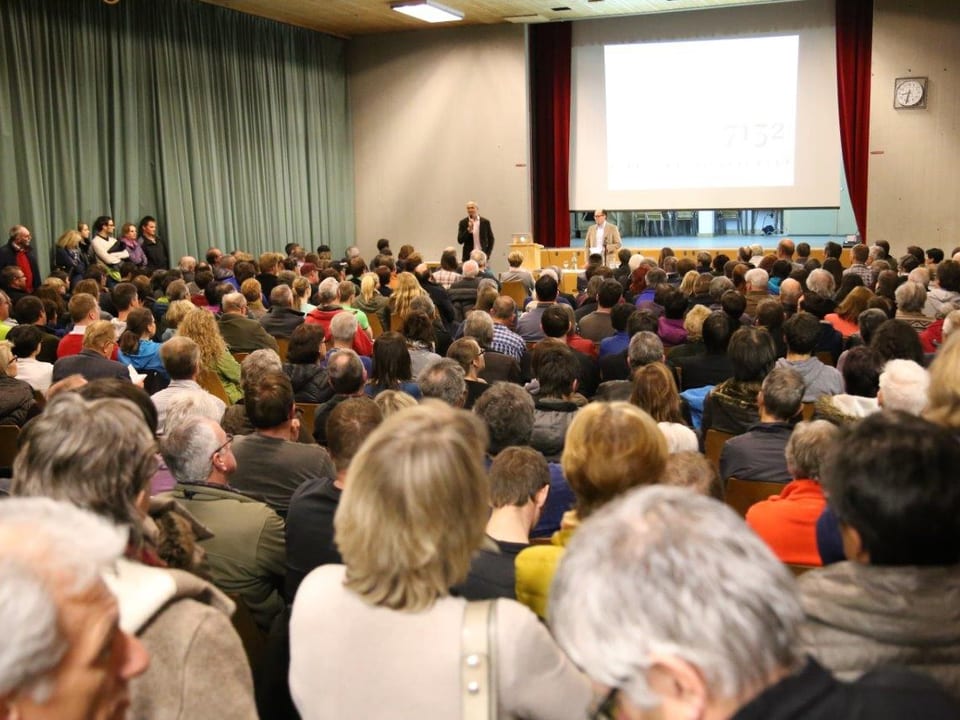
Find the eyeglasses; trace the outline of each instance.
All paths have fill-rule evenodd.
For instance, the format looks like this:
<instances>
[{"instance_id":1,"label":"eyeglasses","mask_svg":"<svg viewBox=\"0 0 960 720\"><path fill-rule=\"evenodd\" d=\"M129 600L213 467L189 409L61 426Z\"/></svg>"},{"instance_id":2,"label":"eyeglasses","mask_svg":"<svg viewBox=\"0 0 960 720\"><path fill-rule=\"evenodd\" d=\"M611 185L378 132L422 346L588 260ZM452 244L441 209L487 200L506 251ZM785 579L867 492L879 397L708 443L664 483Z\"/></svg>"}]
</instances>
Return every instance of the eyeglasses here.
<instances>
[{"instance_id":1,"label":"eyeglasses","mask_svg":"<svg viewBox=\"0 0 960 720\"><path fill-rule=\"evenodd\" d=\"M226 441L221 445L216 448L211 454L211 460L216 455L220 453L230 446L235 436L231 434L226 434Z\"/></svg>"},{"instance_id":2,"label":"eyeglasses","mask_svg":"<svg viewBox=\"0 0 960 720\"><path fill-rule=\"evenodd\" d=\"M615 687L610 690L590 712L588 716L589 720L616 720L616 712L619 688Z\"/></svg>"}]
</instances>

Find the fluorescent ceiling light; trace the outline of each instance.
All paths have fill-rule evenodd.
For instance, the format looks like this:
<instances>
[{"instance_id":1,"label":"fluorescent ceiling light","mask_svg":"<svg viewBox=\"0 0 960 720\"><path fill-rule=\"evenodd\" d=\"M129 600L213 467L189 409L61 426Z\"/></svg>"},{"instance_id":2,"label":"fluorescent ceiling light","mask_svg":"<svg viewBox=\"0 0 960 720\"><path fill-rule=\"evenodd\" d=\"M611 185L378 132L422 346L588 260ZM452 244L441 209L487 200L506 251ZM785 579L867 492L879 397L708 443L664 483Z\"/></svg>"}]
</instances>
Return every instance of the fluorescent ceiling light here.
<instances>
[{"instance_id":1,"label":"fluorescent ceiling light","mask_svg":"<svg viewBox=\"0 0 960 720\"><path fill-rule=\"evenodd\" d=\"M423 0L419 2L391 5L392 9L404 14L429 23L437 23L457 21L462 20L464 16L462 12L447 8L431 0Z\"/></svg>"}]
</instances>

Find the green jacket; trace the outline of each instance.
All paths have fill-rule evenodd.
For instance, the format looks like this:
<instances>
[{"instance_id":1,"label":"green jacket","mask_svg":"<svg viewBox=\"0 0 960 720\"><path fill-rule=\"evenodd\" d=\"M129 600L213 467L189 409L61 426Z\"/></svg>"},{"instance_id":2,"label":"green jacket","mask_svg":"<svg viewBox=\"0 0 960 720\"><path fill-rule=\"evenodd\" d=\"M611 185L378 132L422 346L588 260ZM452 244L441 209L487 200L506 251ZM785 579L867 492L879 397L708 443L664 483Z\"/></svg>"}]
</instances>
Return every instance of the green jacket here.
<instances>
[{"instance_id":1,"label":"green jacket","mask_svg":"<svg viewBox=\"0 0 960 720\"><path fill-rule=\"evenodd\" d=\"M281 593L285 572L285 522L267 505L229 488L207 484L187 484L177 483L173 491L160 496L174 498L213 532L213 537L199 542L206 552L213 583L229 595L238 597L245 603L259 626L267 631L273 619L286 608Z\"/></svg>"}]
</instances>

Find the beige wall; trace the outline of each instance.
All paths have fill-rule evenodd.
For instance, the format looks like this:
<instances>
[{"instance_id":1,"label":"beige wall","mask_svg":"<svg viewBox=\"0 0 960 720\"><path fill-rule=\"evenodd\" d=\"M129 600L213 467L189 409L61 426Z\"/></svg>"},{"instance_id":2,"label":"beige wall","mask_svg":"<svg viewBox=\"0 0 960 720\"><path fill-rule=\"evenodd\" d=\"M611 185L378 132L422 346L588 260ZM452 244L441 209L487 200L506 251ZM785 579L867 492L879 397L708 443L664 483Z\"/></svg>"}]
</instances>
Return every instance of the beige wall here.
<instances>
[{"instance_id":1,"label":"beige wall","mask_svg":"<svg viewBox=\"0 0 960 720\"><path fill-rule=\"evenodd\" d=\"M875 0L872 68L868 216L868 236L870 240L887 239L899 255L911 244L927 247L941 247L947 252L960 243L960 4L955 0ZM920 110L893 110L894 78L903 76L925 76L929 78L927 108Z\"/></svg>"},{"instance_id":2,"label":"beige wall","mask_svg":"<svg viewBox=\"0 0 960 720\"><path fill-rule=\"evenodd\" d=\"M465 201L476 200L482 216L490 218L496 239L492 262L495 271L505 269L507 249L512 233L531 232L528 105L526 79L525 27L506 25L475 28L440 29L362 37L350 42L348 69L356 180L356 243L368 258L375 252L376 239L387 236L395 253L404 242L421 249L426 259L438 259L443 247L456 244L457 223L465 214Z\"/></svg>"}]
</instances>

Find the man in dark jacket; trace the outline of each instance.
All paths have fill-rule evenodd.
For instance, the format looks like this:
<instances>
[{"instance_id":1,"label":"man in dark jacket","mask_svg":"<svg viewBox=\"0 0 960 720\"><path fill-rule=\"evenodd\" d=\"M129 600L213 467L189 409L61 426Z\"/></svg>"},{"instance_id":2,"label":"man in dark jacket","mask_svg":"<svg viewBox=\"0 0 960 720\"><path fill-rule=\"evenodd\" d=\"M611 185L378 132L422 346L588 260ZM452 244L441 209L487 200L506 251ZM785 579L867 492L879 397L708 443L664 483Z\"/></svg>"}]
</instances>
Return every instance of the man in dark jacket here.
<instances>
[{"instance_id":1,"label":"man in dark jacket","mask_svg":"<svg viewBox=\"0 0 960 720\"><path fill-rule=\"evenodd\" d=\"M22 291L26 293L31 293L39 286L42 280L35 255L31 246L32 236L28 228L18 225L10 228L9 239L6 245L0 247L0 269L9 266L18 266L25 276L25 280Z\"/></svg>"}]
</instances>

